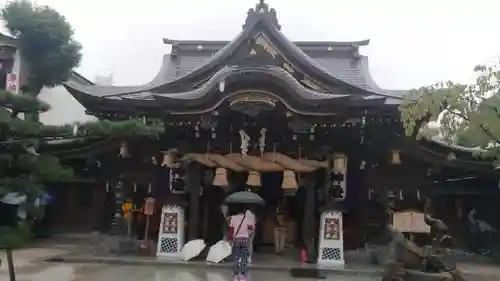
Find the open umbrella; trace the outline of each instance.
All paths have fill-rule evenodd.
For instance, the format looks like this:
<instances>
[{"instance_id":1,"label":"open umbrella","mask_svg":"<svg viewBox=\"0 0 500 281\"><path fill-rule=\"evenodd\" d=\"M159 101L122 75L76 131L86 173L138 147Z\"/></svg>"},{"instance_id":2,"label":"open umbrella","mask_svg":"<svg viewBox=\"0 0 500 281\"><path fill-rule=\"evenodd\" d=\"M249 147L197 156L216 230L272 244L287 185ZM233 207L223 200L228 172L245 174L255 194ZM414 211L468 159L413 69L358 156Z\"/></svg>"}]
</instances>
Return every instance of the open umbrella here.
<instances>
[{"instance_id":1,"label":"open umbrella","mask_svg":"<svg viewBox=\"0 0 500 281\"><path fill-rule=\"evenodd\" d=\"M228 196L225 201L227 203L234 203L249 204L253 204L264 205L265 201L257 194L252 192L246 191L242 191L240 192L236 192Z\"/></svg>"}]
</instances>

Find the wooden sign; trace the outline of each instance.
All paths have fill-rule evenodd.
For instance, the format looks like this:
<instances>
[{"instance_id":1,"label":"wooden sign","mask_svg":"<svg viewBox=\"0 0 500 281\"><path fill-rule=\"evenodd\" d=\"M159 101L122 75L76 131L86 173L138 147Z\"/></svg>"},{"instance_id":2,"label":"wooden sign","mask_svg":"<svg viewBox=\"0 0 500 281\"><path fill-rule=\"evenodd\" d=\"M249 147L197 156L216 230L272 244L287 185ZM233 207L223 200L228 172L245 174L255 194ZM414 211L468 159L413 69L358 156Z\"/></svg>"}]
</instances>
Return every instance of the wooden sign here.
<instances>
[{"instance_id":1,"label":"wooden sign","mask_svg":"<svg viewBox=\"0 0 500 281\"><path fill-rule=\"evenodd\" d=\"M17 74L13 73L8 73L6 76L6 90L9 92L14 93L18 93L19 89L18 88L18 79Z\"/></svg>"},{"instance_id":2,"label":"wooden sign","mask_svg":"<svg viewBox=\"0 0 500 281\"><path fill-rule=\"evenodd\" d=\"M340 226L339 219L337 218L326 218L324 224L324 239L327 240L339 240L340 238Z\"/></svg>"},{"instance_id":3,"label":"wooden sign","mask_svg":"<svg viewBox=\"0 0 500 281\"><path fill-rule=\"evenodd\" d=\"M403 212L397 212L393 214L393 227L397 230L401 232L412 233L430 233L430 226L425 223L425 214L421 212L407 211Z\"/></svg>"},{"instance_id":4,"label":"wooden sign","mask_svg":"<svg viewBox=\"0 0 500 281\"><path fill-rule=\"evenodd\" d=\"M178 220L178 218L177 213L164 213L163 215L164 217L163 218L162 233L165 234L177 234Z\"/></svg>"},{"instance_id":5,"label":"wooden sign","mask_svg":"<svg viewBox=\"0 0 500 281\"><path fill-rule=\"evenodd\" d=\"M147 197L145 201L144 211L144 215L149 216L153 215L155 206L155 199L150 197Z\"/></svg>"}]
</instances>

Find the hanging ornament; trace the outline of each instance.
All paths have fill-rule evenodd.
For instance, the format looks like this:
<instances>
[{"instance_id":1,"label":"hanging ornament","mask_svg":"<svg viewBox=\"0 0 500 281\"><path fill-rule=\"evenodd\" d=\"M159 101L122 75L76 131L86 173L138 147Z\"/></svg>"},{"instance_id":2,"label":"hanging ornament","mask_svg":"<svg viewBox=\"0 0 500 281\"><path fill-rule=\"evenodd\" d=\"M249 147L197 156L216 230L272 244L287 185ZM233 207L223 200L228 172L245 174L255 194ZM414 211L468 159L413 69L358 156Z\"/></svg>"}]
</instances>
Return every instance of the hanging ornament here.
<instances>
[{"instance_id":1,"label":"hanging ornament","mask_svg":"<svg viewBox=\"0 0 500 281\"><path fill-rule=\"evenodd\" d=\"M396 165L400 165L401 163L400 157L400 153L399 150L391 150L391 164Z\"/></svg>"},{"instance_id":2,"label":"hanging ornament","mask_svg":"<svg viewBox=\"0 0 500 281\"><path fill-rule=\"evenodd\" d=\"M227 170L224 168L217 168L215 172L215 174L212 185L220 187L225 187L229 185L227 177Z\"/></svg>"},{"instance_id":3,"label":"hanging ornament","mask_svg":"<svg viewBox=\"0 0 500 281\"><path fill-rule=\"evenodd\" d=\"M195 133L195 137L198 138L200 137L200 129L199 124L196 124L194 128Z\"/></svg>"},{"instance_id":4,"label":"hanging ornament","mask_svg":"<svg viewBox=\"0 0 500 281\"><path fill-rule=\"evenodd\" d=\"M333 162L334 160L333 166L333 170L335 173L344 174L346 173L347 159L345 155L340 153L335 153L334 156Z\"/></svg>"},{"instance_id":5,"label":"hanging ornament","mask_svg":"<svg viewBox=\"0 0 500 281\"><path fill-rule=\"evenodd\" d=\"M77 136L78 134L79 125L80 124L76 123L73 125L73 136Z\"/></svg>"},{"instance_id":6,"label":"hanging ornament","mask_svg":"<svg viewBox=\"0 0 500 281\"><path fill-rule=\"evenodd\" d=\"M224 92L225 90L226 83L225 80L223 80L219 82L219 90L220 92Z\"/></svg>"},{"instance_id":7,"label":"hanging ornament","mask_svg":"<svg viewBox=\"0 0 500 281\"><path fill-rule=\"evenodd\" d=\"M365 142L365 130L366 120L366 116L364 115L361 120L360 137L360 144L364 144ZM368 111L365 111L365 115L367 112Z\"/></svg>"},{"instance_id":8,"label":"hanging ornament","mask_svg":"<svg viewBox=\"0 0 500 281\"><path fill-rule=\"evenodd\" d=\"M366 165L366 161L364 160L363 159L360 163L360 170L364 170Z\"/></svg>"},{"instance_id":9,"label":"hanging ornament","mask_svg":"<svg viewBox=\"0 0 500 281\"><path fill-rule=\"evenodd\" d=\"M137 185L134 181L133 186L133 192L136 193L137 191Z\"/></svg>"},{"instance_id":10,"label":"hanging ornament","mask_svg":"<svg viewBox=\"0 0 500 281\"><path fill-rule=\"evenodd\" d=\"M446 159L449 161L451 161L456 159L456 155L452 152L450 152L447 157Z\"/></svg>"},{"instance_id":11,"label":"hanging ornament","mask_svg":"<svg viewBox=\"0 0 500 281\"><path fill-rule=\"evenodd\" d=\"M256 171L250 171L248 177L246 184L247 185L253 187L260 187L261 185L261 180L260 173Z\"/></svg>"},{"instance_id":12,"label":"hanging ornament","mask_svg":"<svg viewBox=\"0 0 500 281\"><path fill-rule=\"evenodd\" d=\"M266 133L267 129L266 128L262 128L260 131L259 143L259 147L261 155L263 155L264 154L266 138Z\"/></svg>"},{"instance_id":13,"label":"hanging ornament","mask_svg":"<svg viewBox=\"0 0 500 281\"><path fill-rule=\"evenodd\" d=\"M212 127L211 130L211 135L212 139L216 139L216 132L215 127Z\"/></svg>"},{"instance_id":14,"label":"hanging ornament","mask_svg":"<svg viewBox=\"0 0 500 281\"><path fill-rule=\"evenodd\" d=\"M239 129L240 139L241 144L240 147L241 151L241 155L244 156L247 154L251 139L245 131L241 129L240 131Z\"/></svg>"},{"instance_id":15,"label":"hanging ornament","mask_svg":"<svg viewBox=\"0 0 500 281\"><path fill-rule=\"evenodd\" d=\"M296 175L294 171L290 170L285 170L283 173L283 179L282 183L281 188L285 190L297 190L298 188L298 184L296 179Z\"/></svg>"},{"instance_id":16,"label":"hanging ornament","mask_svg":"<svg viewBox=\"0 0 500 281\"><path fill-rule=\"evenodd\" d=\"M120 147L120 149L119 156L123 158L126 158L130 156L129 154L128 147L126 142L123 142Z\"/></svg>"},{"instance_id":17,"label":"hanging ornament","mask_svg":"<svg viewBox=\"0 0 500 281\"><path fill-rule=\"evenodd\" d=\"M148 185L148 195L151 194L152 190L152 185L150 182Z\"/></svg>"}]
</instances>

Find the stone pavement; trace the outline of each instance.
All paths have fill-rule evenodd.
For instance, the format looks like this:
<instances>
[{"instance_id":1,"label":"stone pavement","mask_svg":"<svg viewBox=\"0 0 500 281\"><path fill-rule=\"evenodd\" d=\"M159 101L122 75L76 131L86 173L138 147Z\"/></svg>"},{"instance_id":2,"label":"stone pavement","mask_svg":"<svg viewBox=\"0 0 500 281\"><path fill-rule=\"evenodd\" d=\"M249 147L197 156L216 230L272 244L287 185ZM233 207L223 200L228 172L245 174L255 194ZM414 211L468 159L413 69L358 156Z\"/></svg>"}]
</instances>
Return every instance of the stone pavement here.
<instances>
[{"instance_id":1,"label":"stone pavement","mask_svg":"<svg viewBox=\"0 0 500 281\"><path fill-rule=\"evenodd\" d=\"M165 267L146 266L90 265L77 265L73 264L69 265L54 265L43 268L36 272L26 272L20 269L17 277L17 281L140 281L232 281L233 277L230 271L217 269L209 269L197 267ZM255 271L250 271L250 280L267 281L289 281L291 278L287 272ZM370 276L331 275L326 277L326 281L378 281L379 278ZM0 276L0 281L8 280L6 276ZM302 281L312 281L317 279L310 279L306 278Z\"/></svg>"},{"instance_id":2,"label":"stone pavement","mask_svg":"<svg viewBox=\"0 0 500 281\"><path fill-rule=\"evenodd\" d=\"M216 265L203 262L176 262L147 257L119 257L115 256L101 257L92 255L93 251L88 242L72 241L59 241L40 244L36 247L15 251L13 255L18 280L48 280L52 281L67 280L85 280L89 274L100 272L105 275L111 275L115 273L103 271L103 268L115 269L117 275L121 275L125 271L133 268L139 272L155 272L155 276L174 272L182 275L185 271L190 272L194 268L207 274L213 272L224 272L224 276L230 273L229 264ZM328 276L341 276L346 280L377 280L381 272L380 268L358 265L349 262L344 270L328 268ZM457 265L471 280L500 281L500 267L492 265L469 262L464 262ZM281 264L268 261L264 264L254 263L252 271L254 275L262 274L266 276L274 274L287 276L290 280L289 269L295 267L300 267L299 263L291 264ZM0 281L8 280L7 265L3 261L0 267ZM202 277L198 276L195 280L224 280L214 277ZM58 262L45 262L51 259ZM157 280L153 279L134 279L137 280ZM165 279L159 278L163 280L179 280L177 279Z\"/></svg>"}]
</instances>

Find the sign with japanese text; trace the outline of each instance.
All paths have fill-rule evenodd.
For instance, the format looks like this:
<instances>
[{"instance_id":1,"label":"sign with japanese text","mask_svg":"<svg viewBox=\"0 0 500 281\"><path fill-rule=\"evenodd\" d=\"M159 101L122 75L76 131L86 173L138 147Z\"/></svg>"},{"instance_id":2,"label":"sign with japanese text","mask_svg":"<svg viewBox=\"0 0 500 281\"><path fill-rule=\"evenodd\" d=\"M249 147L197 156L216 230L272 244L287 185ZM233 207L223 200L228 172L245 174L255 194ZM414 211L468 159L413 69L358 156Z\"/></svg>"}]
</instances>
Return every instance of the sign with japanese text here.
<instances>
[{"instance_id":1,"label":"sign with japanese text","mask_svg":"<svg viewBox=\"0 0 500 281\"><path fill-rule=\"evenodd\" d=\"M178 217L177 213L165 213L163 214L163 218L162 233L165 234L177 234L178 221Z\"/></svg>"},{"instance_id":2,"label":"sign with japanese text","mask_svg":"<svg viewBox=\"0 0 500 281\"><path fill-rule=\"evenodd\" d=\"M425 223L425 214L421 212L406 211L402 212L397 212L393 214L393 227L397 230L401 232L412 233L430 233L430 226Z\"/></svg>"},{"instance_id":3,"label":"sign with japanese text","mask_svg":"<svg viewBox=\"0 0 500 281\"><path fill-rule=\"evenodd\" d=\"M337 218L326 218L324 224L324 239L327 240L339 240L340 238L340 230L339 219Z\"/></svg>"},{"instance_id":4,"label":"sign with japanese text","mask_svg":"<svg viewBox=\"0 0 500 281\"><path fill-rule=\"evenodd\" d=\"M6 90L9 92L14 93L18 93L19 89L18 88L18 79L17 74L13 73L8 73L6 76Z\"/></svg>"},{"instance_id":5,"label":"sign with japanese text","mask_svg":"<svg viewBox=\"0 0 500 281\"><path fill-rule=\"evenodd\" d=\"M144 215L150 216L153 215L154 211L155 203L155 198L149 197L147 199L146 197L144 208Z\"/></svg>"}]
</instances>

